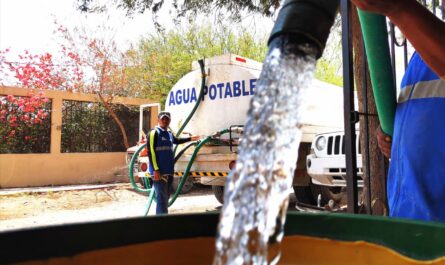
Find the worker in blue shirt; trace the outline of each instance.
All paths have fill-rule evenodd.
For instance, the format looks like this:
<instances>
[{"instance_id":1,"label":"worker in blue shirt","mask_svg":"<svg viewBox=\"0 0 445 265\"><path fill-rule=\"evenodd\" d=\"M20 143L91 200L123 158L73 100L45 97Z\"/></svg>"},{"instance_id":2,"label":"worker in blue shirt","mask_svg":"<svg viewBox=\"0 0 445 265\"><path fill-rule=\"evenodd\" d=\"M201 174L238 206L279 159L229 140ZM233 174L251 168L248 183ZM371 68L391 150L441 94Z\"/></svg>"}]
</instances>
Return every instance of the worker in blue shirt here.
<instances>
[{"instance_id":1,"label":"worker in blue shirt","mask_svg":"<svg viewBox=\"0 0 445 265\"><path fill-rule=\"evenodd\" d=\"M410 61L402 81L396 112L393 139L379 130L377 136L379 145L384 155L391 158L387 184L389 212L391 217L396 217L445 222L445 87L445 23L439 19L415 0L350 0L358 7L365 10L386 15L400 29L416 50Z\"/></svg>"},{"instance_id":2,"label":"worker in blue shirt","mask_svg":"<svg viewBox=\"0 0 445 265\"><path fill-rule=\"evenodd\" d=\"M160 112L158 115L158 125L153 129L152 129L147 137L147 145L149 161L149 172L152 178L156 196L156 214L164 214L168 213L168 201L172 187L174 171L174 161L173 144L181 144L186 142L199 140L200 136L195 136L184 138L176 138L168 129L171 119L171 114L168 112Z\"/></svg>"}]
</instances>

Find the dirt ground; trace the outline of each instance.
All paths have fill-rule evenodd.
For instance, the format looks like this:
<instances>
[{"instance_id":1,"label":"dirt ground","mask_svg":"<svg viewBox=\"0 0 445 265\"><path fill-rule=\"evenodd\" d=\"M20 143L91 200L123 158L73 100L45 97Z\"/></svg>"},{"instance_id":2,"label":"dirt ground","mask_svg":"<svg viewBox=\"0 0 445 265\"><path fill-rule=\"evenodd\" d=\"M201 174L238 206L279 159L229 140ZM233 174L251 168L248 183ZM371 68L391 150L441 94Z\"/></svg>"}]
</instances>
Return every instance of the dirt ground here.
<instances>
[{"instance_id":1,"label":"dirt ground","mask_svg":"<svg viewBox=\"0 0 445 265\"><path fill-rule=\"evenodd\" d=\"M148 196L135 192L129 183L100 186L69 187L56 189L47 189L42 191L25 189L21 191L7 192L0 190L0 231L38 226L82 222L97 221L116 218L125 218L143 216L145 212ZM214 196L210 187L198 185L194 187L190 193L181 195L169 209L169 213L186 213L197 212L218 211L221 206ZM155 211L155 204L153 204L148 215L153 215Z\"/></svg>"},{"instance_id":2,"label":"dirt ground","mask_svg":"<svg viewBox=\"0 0 445 265\"><path fill-rule=\"evenodd\" d=\"M128 182L117 184L93 185L70 186L43 188L34 188L6 190L0 190L0 232L9 230L51 225L60 225L79 222L93 222L112 219L144 216L147 207L148 195L137 193ZM210 186L195 184L192 190L186 194L181 194L169 209L170 214L210 212L221 210L221 205L214 196ZM295 197L292 192L288 211L295 211ZM155 202L147 215L155 215Z\"/></svg>"}]
</instances>

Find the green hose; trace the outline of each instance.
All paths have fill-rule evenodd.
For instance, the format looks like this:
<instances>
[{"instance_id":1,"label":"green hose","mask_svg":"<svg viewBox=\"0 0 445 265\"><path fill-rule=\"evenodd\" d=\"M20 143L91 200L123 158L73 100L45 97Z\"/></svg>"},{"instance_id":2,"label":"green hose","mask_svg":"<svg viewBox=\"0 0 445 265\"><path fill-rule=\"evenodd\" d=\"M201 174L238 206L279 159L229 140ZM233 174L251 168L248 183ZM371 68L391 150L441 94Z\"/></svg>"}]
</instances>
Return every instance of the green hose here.
<instances>
[{"instance_id":1,"label":"green hose","mask_svg":"<svg viewBox=\"0 0 445 265\"><path fill-rule=\"evenodd\" d=\"M155 192L154 188L153 188L150 193L149 196L148 202L146 206L146 210L145 211L144 216L147 216L149 212L151 205L153 201Z\"/></svg>"},{"instance_id":2,"label":"green hose","mask_svg":"<svg viewBox=\"0 0 445 265\"><path fill-rule=\"evenodd\" d=\"M200 66L201 72L201 88L197 101L194 106L192 110L189 114L185 121L176 134L176 137L180 137L179 136L182 132L196 111L203 97L206 80L206 77L204 65L204 61L203 59L199 59L198 62ZM178 145L176 145L173 152L175 154L178 147Z\"/></svg>"},{"instance_id":3,"label":"green hose","mask_svg":"<svg viewBox=\"0 0 445 265\"><path fill-rule=\"evenodd\" d=\"M154 194L154 189L140 189L137 185L134 180L133 172L134 164L137 160L137 158L142 149L146 146L146 143L139 147L137 151L133 155L129 167L129 176L132 186L137 192L144 193L149 193L149 200L146 209L145 215L147 215L153 200ZM201 89L199 94L198 99L193 108L191 112L188 116L183 124L178 131L176 135L178 137L182 132L196 111L200 103L203 96L206 80L205 70L204 65L204 60L202 59L198 61L201 71ZM182 179L181 184L179 192L184 184L186 177ZM175 154L178 146L177 145L173 151Z\"/></svg>"},{"instance_id":4,"label":"green hose","mask_svg":"<svg viewBox=\"0 0 445 265\"><path fill-rule=\"evenodd\" d=\"M202 146L212 139L213 136L207 136L204 140L200 141L198 145L196 147L190 159L185 171L183 175L184 176L181 180L175 193L172 198L169 202L168 206L170 206L174 203L180 192L187 178L190 171L192 165L195 159L197 154ZM228 128L223 130L218 132L217 135L221 135L229 132Z\"/></svg>"},{"instance_id":5,"label":"green hose","mask_svg":"<svg viewBox=\"0 0 445 265\"><path fill-rule=\"evenodd\" d=\"M178 131L176 135L176 137L180 137L179 136L182 132L192 117L196 111L202 99L204 92L205 85L206 81L206 76L204 66L204 60L202 59L198 61L201 71L201 88L200 93L198 97L197 101L194 106L192 110L188 116L183 124Z\"/></svg>"},{"instance_id":6,"label":"green hose","mask_svg":"<svg viewBox=\"0 0 445 265\"><path fill-rule=\"evenodd\" d=\"M358 9L359 18L363 34L367 57L369 64L370 75L379 119L383 132L389 135L393 136L394 121L396 105L396 96L394 86L394 78L391 66L386 23L386 19L384 16Z\"/></svg>"},{"instance_id":7,"label":"green hose","mask_svg":"<svg viewBox=\"0 0 445 265\"><path fill-rule=\"evenodd\" d=\"M151 205L154 199L154 187L150 193L148 201L146 206L146 210L144 215L147 216L149 212ZM188 146L185 147L175 158L175 163L183 154L186 149L193 145L196 145L196 141ZM144 179L145 185L148 186L149 186L149 184L148 180ZM179 191L181 191L182 187L185 184L182 184L180 188L178 187ZM180 183L186 183L184 182L186 181L181 179Z\"/></svg>"},{"instance_id":8,"label":"green hose","mask_svg":"<svg viewBox=\"0 0 445 265\"><path fill-rule=\"evenodd\" d=\"M140 152L142 151L142 149L146 147L146 142L139 147L133 155L130 162L129 167L129 178L132 186L137 192L144 193L144 194L151 193L152 188L144 189L139 188L134 179L134 173L133 175L134 166L135 162L136 162Z\"/></svg>"},{"instance_id":9,"label":"green hose","mask_svg":"<svg viewBox=\"0 0 445 265\"><path fill-rule=\"evenodd\" d=\"M152 203L154 199L154 188L144 189L140 189L137 185L134 180L133 171L134 164L137 160L137 158L142 149L146 146L146 144L142 144L133 155L131 161L129 165L129 177L132 185L135 190L142 193L149 193L149 197L144 215L147 215L150 209ZM204 139L200 141L196 147L192 155L184 173L184 177L181 180L175 193L172 198L169 202L168 206L170 206L174 203L181 191L187 179L192 165L195 159L197 154L203 145L204 145L211 140L213 136L209 136ZM227 129L223 129L214 135L222 135L227 133L230 131Z\"/></svg>"}]
</instances>

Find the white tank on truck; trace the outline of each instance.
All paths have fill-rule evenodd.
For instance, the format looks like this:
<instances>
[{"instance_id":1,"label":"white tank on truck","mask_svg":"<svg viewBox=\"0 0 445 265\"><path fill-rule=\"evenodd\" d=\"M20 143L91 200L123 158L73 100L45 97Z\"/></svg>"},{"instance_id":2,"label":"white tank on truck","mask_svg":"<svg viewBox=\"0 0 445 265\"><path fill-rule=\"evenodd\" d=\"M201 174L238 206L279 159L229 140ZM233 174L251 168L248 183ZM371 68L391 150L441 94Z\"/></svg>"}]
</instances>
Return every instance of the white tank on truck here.
<instances>
[{"instance_id":1,"label":"white tank on truck","mask_svg":"<svg viewBox=\"0 0 445 265\"><path fill-rule=\"evenodd\" d=\"M206 59L205 64L206 81L201 102L195 113L183 131L194 135L208 136L222 130L245 124L250 101L255 92L262 65L261 63L233 54L228 54ZM342 88L314 79L307 95L308 107L303 116L303 135L298 156L299 158L294 178L294 188L297 198L300 202L314 204L316 195L311 193L310 184L310 178L307 174L305 160L310 151L311 142L316 134L343 128L343 100ZM236 159L237 147L232 144L238 141L239 134L233 133L231 144L224 145L224 140L221 144L207 145L200 150L191 168L190 174L195 180L205 185L212 185L216 198L223 203L223 187L227 176ZM174 132L178 131L185 121L199 99L201 88L202 76L199 64L195 61L192 65L192 71L179 80L170 91L165 103L165 110L171 112L172 120L170 126ZM190 150L177 161L175 168L178 176L182 176L190 159L192 150ZM229 138L229 133L222 136L223 140Z\"/></svg>"},{"instance_id":2,"label":"white tank on truck","mask_svg":"<svg viewBox=\"0 0 445 265\"><path fill-rule=\"evenodd\" d=\"M210 135L222 129L228 128L233 125L244 125L250 100L255 91L257 80L261 70L262 64L252 60L231 54L205 59L206 84L203 93L203 97L198 108L184 130L190 133L197 135ZM195 62L192 65L192 71L179 80L169 92L165 105L165 110L170 112L172 116L172 120L170 126L173 131L178 131L181 126L197 102L201 87L201 72L199 64Z\"/></svg>"}]
</instances>

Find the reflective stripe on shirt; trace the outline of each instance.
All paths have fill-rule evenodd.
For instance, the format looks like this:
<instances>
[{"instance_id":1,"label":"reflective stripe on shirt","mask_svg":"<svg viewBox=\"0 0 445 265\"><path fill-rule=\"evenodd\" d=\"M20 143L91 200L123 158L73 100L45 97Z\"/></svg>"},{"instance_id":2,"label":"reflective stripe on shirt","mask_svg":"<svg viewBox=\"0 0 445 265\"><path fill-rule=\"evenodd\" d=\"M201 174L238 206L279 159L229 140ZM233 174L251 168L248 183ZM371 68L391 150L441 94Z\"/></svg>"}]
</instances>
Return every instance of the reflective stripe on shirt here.
<instances>
[{"instance_id":1,"label":"reflective stripe on shirt","mask_svg":"<svg viewBox=\"0 0 445 265\"><path fill-rule=\"evenodd\" d=\"M166 150L170 151L168 150L173 150L171 146L158 146L160 147L156 147L156 151L168 151Z\"/></svg>"},{"instance_id":2,"label":"reflective stripe on shirt","mask_svg":"<svg viewBox=\"0 0 445 265\"><path fill-rule=\"evenodd\" d=\"M154 141L156 130L152 130L150 133L150 148L151 156L153 164L154 171L155 170L159 170L159 165L158 167L157 159L154 147Z\"/></svg>"},{"instance_id":3,"label":"reflective stripe on shirt","mask_svg":"<svg viewBox=\"0 0 445 265\"><path fill-rule=\"evenodd\" d=\"M434 98L445 98L445 80L437 79L438 80L425 81L421 81L414 85L409 85L402 89L399 95L398 103L402 103L410 99Z\"/></svg>"}]
</instances>

